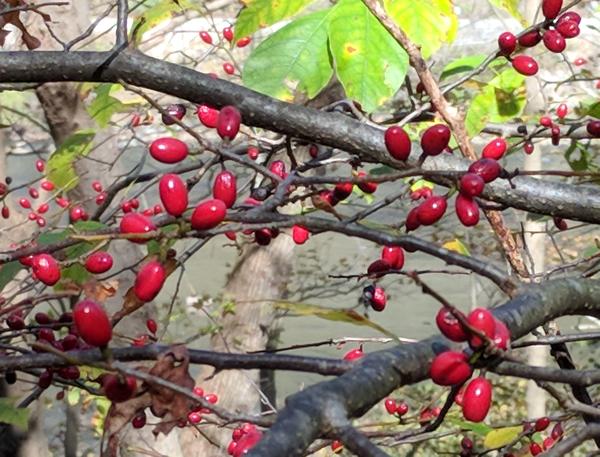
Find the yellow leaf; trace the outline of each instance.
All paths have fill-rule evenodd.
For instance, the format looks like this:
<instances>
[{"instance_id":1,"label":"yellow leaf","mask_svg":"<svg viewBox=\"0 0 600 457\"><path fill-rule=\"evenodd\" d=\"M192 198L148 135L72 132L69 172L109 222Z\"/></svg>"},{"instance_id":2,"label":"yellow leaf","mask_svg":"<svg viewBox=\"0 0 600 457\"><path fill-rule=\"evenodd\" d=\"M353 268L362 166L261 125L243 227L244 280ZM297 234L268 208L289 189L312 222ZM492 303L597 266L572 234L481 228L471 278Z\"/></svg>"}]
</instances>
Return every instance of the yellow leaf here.
<instances>
[{"instance_id":1,"label":"yellow leaf","mask_svg":"<svg viewBox=\"0 0 600 457\"><path fill-rule=\"evenodd\" d=\"M445 243L442 247L451 251L453 251L466 256L470 256L471 255L468 249L459 239L454 239L456 240L449 241Z\"/></svg>"},{"instance_id":2,"label":"yellow leaf","mask_svg":"<svg viewBox=\"0 0 600 457\"><path fill-rule=\"evenodd\" d=\"M513 441L518 437L522 430L522 427L507 427L490 431L486 436L484 440L484 446L489 449L493 449L498 448L505 446Z\"/></svg>"},{"instance_id":3,"label":"yellow leaf","mask_svg":"<svg viewBox=\"0 0 600 457\"><path fill-rule=\"evenodd\" d=\"M424 179L420 179L411 185L410 189L413 193L414 192L426 187L433 190L435 186L435 184L431 182Z\"/></svg>"}]
</instances>

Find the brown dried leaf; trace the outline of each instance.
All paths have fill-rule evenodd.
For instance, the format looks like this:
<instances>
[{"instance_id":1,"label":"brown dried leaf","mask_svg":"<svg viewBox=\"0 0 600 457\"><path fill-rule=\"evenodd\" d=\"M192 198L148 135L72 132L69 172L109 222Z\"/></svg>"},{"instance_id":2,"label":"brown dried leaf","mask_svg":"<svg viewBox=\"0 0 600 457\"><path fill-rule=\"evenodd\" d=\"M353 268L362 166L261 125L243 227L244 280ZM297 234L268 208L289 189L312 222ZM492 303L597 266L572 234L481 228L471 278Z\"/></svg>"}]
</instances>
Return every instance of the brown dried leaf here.
<instances>
[{"instance_id":1,"label":"brown dried leaf","mask_svg":"<svg viewBox=\"0 0 600 457\"><path fill-rule=\"evenodd\" d=\"M86 297L93 300L97 302L103 303L109 298L115 296L118 290L119 281L115 279L103 282L99 282L93 278L92 278L83 285L83 292Z\"/></svg>"}]
</instances>

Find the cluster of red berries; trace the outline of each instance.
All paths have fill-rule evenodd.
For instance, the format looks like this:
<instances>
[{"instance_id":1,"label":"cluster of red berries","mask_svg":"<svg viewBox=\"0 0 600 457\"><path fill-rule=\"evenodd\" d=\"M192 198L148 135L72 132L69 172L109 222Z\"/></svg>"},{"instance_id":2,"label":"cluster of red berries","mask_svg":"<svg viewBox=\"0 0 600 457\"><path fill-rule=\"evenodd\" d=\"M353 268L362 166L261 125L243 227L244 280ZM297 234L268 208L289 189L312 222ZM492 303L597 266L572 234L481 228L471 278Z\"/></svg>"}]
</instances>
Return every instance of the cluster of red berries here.
<instances>
[{"instance_id":1,"label":"cluster of red berries","mask_svg":"<svg viewBox=\"0 0 600 457\"><path fill-rule=\"evenodd\" d=\"M545 416L538 419L534 423L526 422L523 426L523 433L531 438L532 441L529 445L529 452L534 456L538 455L554 446L554 444L563 438L564 433L561 422L557 422L553 427L549 434L543 440L540 444L532 439L532 435L546 431L551 423L551 419Z\"/></svg>"},{"instance_id":2,"label":"cluster of red berries","mask_svg":"<svg viewBox=\"0 0 600 457\"><path fill-rule=\"evenodd\" d=\"M409 410L409 406L404 402L399 402L392 398L386 398L384 401L384 406L388 414L393 415L397 415L399 418L407 414Z\"/></svg>"},{"instance_id":3,"label":"cluster of red berries","mask_svg":"<svg viewBox=\"0 0 600 457\"><path fill-rule=\"evenodd\" d=\"M526 76L531 76L536 74L539 68L536 60L528 55L519 55L511 57L518 45L522 48L531 48L543 41L546 48L553 53L562 53L566 47L566 40L578 36L580 32L579 26L581 18L576 12L566 12L558 17L563 4L563 0L542 0L542 11L546 19L542 29L535 29L523 34L518 38L510 32L504 32L498 37L499 54L504 56L511 61L513 68L518 72Z\"/></svg>"},{"instance_id":4,"label":"cluster of red berries","mask_svg":"<svg viewBox=\"0 0 600 457\"><path fill-rule=\"evenodd\" d=\"M233 30L230 26L226 26L228 27L223 28L222 33L223 38L228 42L232 44L234 39L234 34ZM201 40L207 44L212 45L213 43L213 39L209 32L205 31L201 31L199 34ZM241 38L237 40L235 44L238 48L242 48L247 46L251 41L251 37L247 36ZM225 62L223 65L223 69L226 74L231 75L235 74L235 69L234 65L230 62Z\"/></svg>"},{"instance_id":5,"label":"cluster of red berries","mask_svg":"<svg viewBox=\"0 0 600 457\"><path fill-rule=\"evenodd\" d=\"M234 457L240 457L244 455L260 441L262 437L262 432L253 424L245 423L232 431L232 439L229 444L227 450L228 454Z\"/></svg>"}]
</instances>

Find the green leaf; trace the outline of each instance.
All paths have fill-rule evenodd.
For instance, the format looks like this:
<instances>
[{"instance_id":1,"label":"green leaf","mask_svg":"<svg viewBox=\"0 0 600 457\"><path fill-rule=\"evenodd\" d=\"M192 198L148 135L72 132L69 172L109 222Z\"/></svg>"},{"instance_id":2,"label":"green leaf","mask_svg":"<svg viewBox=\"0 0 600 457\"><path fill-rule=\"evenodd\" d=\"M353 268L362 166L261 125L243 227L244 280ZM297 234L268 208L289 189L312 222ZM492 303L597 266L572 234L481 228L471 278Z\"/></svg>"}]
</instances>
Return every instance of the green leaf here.
<instances>
[{"instance_id":1,"label":"green leaf","mask_svg":"<svg viewBox=\"0 0 600 457\"><path fill-rule=\"evenodd\" d=\"M451 0L384 0L384 6L388 13L413 42L421 46L421 52L426 60L445 43L451 43L455 39L458 26L458 18L454 11Z\"/></svg>"},{"instance_id":2,"label":"green leaf","mask_svg":"<svg viewBox=\"0 0 600 457\"><path fill-rule=\"evenodd\" d=\"M326 25L329 20L331 8L302 17L290 23L270 36L259 45L246 60L242 74L242 78L246 86L257 91L281 100L292 101L296 93L305 93L309 98L313 98L328 82L331 78L333 71L329 58L327 43L327 30Z\"/></svg>"},{"instance_id":3,"label":"green leaf","mask_svg":"<svg viewBox=\"0 0 600 457\"><path fill-rule=\"evenodd\" d=\"M590 160L589 154L587 148L583 146L575 140L572 140L570 145L565 154L565 158L569 165L573 171L587 171L591 169L595 169L596 167Z\"/></svg>"},{"instance_id":4,"label":"green leaf","mask_svg":"<svg viewBox=\"0 0 600 457\"><path fill-rule=\"evenodd\" d=\"M132 36L130 38L135 44L139 44L142 38L143 34L165 21L170 20L174 13L179 13L191 8L200 11L199 2L197 6L190 0L161 0L146 10L134 20L132 27L130 28Z\"/></svg>"},{"instance_id":5,"label":"green leaf","mask_svg":"<svg viewBox=\"0 0 600 457\"><path fill-rule=\"evenodd\" d=\"M370 327L391 338L398 339L398 337L378 324L370 320L352 309L338 309L322 307L321 306L302 303L283 301L279 301L274 304L274 309L288 311L297 316L312 316L331 321L350 323L351 324Z\"/></svg>"},{"instance_id":6,"label":"green leaf","mask_svg":"<svg viewBox=\"0 0 600 457\"><path fill-rule=\"evenodd\" d=\"M0 265L0 292L5 288L7 284L11 282L17 274L23 267L19 261L13 261L2 265Z\"/></svg>"},{"instance_id":7,"label":"green leaf","mask_svg":"<svg viewBox=\"0 0 600 457\"><path fill-rule=\"evenodd\" d=\"M13 425L23 430L27 430L30 410L26 408L19 408L15 406L16 399L8 398L0 398L0 422Z\"/></svg>"},{"instance_id":8,"label":"green leaf","mask_svg":"<svg viewBox=\"0 0 600 457\"><path fill-rule=\"evenodd\" d=\"M336 73L348 97L359 102L365 112L372 112L394 94L402 85L408 69L408 56L400 46L360 0L341 0L333 8L328 27L329 43Z\"/></svg>"},{"instance_id":9,"label":"green leaf","mask_svg":"<svg viewBox=\"0 0 600 457\"><path fill-rule=\"evenodd\" d=\"M479 134L484 125L489 122L494 122L503 123L513 119L521 115L526 103L526 93L524 81L524 77L511 68L504 71L490 81L479 94L474 97L469 107L465 121L469 135L474 136Z\"/></svg>"},{"instance_id":10,"label":"green leaf","mask_svg":"<svg viewBox=\"0 0 600 457\"><path fill-rule=\"evenodd\" d=\"M77 131L64 141L64 142L50 157L47 163L47 178L51 181L59 188L65 190L69 190L75 187L79 179L73 165L77 159L88 154L92 147L92 143L96 133L92 129Z\"/></svg>"},{"instance_id":11,"label":"green leaf","mask_svg":"<svg viewBox=\"0 0 600 457\"><path fill-rule=\"evenodd\" d=\"M525 19L519 10L519 6L520 0L488 0L492 5L500 9L507 11L510 15L516 19L524 26L528 25Z\"/></svg>"},{"instance_id":12,"label":"green leaf","mask_svg":"<svg viewBox=\"0 0 600 457\"><path fill-rule=\"evenodd\" d=\"M451 76L462 73L471 71L477 67L488 57L484 54L476 54L478 55L467 56L456 59L451 62L445 66L440 76L441 81L442 80Z\"/></svg>"},{"instance_id":13,"label":"green leaf","mask_svg":"<svg viewBox=\"0 0 600 457\"><path fill-rule=\"evenodd\" d=\"M110 94L117 91L118 91L122 88L120 84L107 84L99 84L95 90L95 99L88 105L87 110L90 115L97 123L100 128L105 128L108 124L114 114L125 110L126 106Z\"/></svg>"},{"instance_id":14,"label":"green leaf","mask_svg":"<svg viewBox=\"0 0 600 457\"><path fill-rule=\"evenodd\" d=\"M261 28L267 27L295 14L315 0L252 0L247 2L247 6L241 11L235 25L235 35L236 39L252 34Z\"/></svg>"},{"instance_id":15,"label":"green leaf","mask_svg":"<svg viewBox=\"0 0 600 457\"><path fill-rule=\"evenodd\" d=\"M489 449L493 449L498 448L505 446L515 440L519 436L523 429L523 427L505 427L499 429L491 430L485 437L484 442L484 446Z\"/></svg>"},{"instance_id":16,"label":"green leaf","mask_svg":"<svg viewBox=\"0 0 600 457\"><path fill-rule=\"evenodd\" d=\"M492 428L483 423L475 423L462 420L455 418L456 417L447 416L445 421L451 424L457 426L464 430L469 430L479 435L484 437L493 430Z\"/></svg>"}]
</instances>

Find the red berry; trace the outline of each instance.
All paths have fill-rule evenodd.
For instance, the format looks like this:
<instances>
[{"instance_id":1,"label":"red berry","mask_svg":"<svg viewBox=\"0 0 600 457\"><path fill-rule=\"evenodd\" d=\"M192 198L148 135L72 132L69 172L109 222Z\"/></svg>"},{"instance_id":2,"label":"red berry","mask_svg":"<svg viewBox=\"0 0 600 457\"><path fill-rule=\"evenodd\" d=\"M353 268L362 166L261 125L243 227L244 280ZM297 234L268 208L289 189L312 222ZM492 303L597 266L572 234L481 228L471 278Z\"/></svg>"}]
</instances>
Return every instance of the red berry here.
<instances>
[{"instance_id":1,"label":"red berry","mask_svg":"<svg viewBox=\"0 0 600 457\"><path fill-rule=\"evenodd\" d=\"M57 197L55 201L56 201L57 205L63 208L64 208L68 207L70 203L69 200L61 197Z\"/></svg>"},{"instance_id":2,"label":"red berry","mask_svg":"<svg viewBox=\"0 0 600 457\"><path fill-rule=\"evenodd\" d=\"M587 132L592 136L596 138L600 138L600 120L592 120L587 123L586 128Z\"/></svg>"},{"instance_id":3,"label":"red berry","mask_svg":"<svg viewBox=\"0 0 600 457\"><path fill-rule=\"evenodd\" d=\"M75 223L81 220L86 220L87 218L87 214L84 208L78 205L73 207L72 207L69 212L69 218L71 223Z\"/></svg>"},{"instance_id":4,"label":"red berry","mask_svg":"<svg viewBox=\"0 0 600 457\"><path fill-rule=\"evenodd\" d=\"M120 220L120 233L125 234L144 234L156 230L155 226L149 218L139 213L128 213ZM129 241L136 243L146 243L149 239L139 238L129 238Z\"/></svg>"},{"instance_id":5,"label":"red berry","mask_svg":"<svg viewBox=\"0 0 600 457\"><path fill-rule=\"evenodd\" d=\"M153 334L156 334L158 327L158 326L155 320L151 319L148 319L146 322L147 329Z\"/></svg>"},{"instance_id":6,"label":"red berry","mask_svg":"<svg viewBox=\"0 0 600 457\"><path fill-rule=\"evenodd\" d=\"M556 109L556 113L558 118L561 119L561 120L565 118L568 113L568 109L567 105L563 103L564 104L560 104Z\"/></svg>"},{"instance_id":7,"label":"red berry","mask_svg":"<svg viewBox=\"0 0 600 457\"><path fill-rule=\"evenodd\" d=\"M166 212L173 216L178 217L182 215L186 211L188 204L188 192L186 184L177 174L166 174L161 179L159 183L159 195Z\"/></svg>"},{"instance_id":8,"label":"red berry","mask_svg":"<svg viewBox=\"0 0 600 457\"><path fill-rule=\"evenodd\" d=\"M7 206L3 206L1 212L2 216L4 219L8 219L10 216L10 211L8 207Z\"/></svg>"},{"instance_id":9,"label":"red berry","mask_svg":"<svg viewBox=\"0 0 600 457\"><path fill-rule=\"evenodd\" d=\"M258 158L260 152L258 148L253 146L249 146L247 150L248 159L255 160Z\"/></svg>"},{"instance_id":10,"label":"red berry","mask_svg":"<svg viewBox=\"0 0 600 457\"><path fill-rule=\"evenodd\" d=\"M308 239L310 234L310 233L307 229L303 227L298 225L294 225L292 228L292 237L295 244L300 245L304 244Z\"/></svg>"},{"instance_id":11,"label":"red berry","mask_svg":"<svg viewBox=\"0 0 600 457\"><path fill-rule=\"evenodd\" d=\"M554 439L550 437L546 437L543 441L543 446L544 450L547 450L551 448L555 443Z\"/></svg>"},{"instance_id":12,"label":"red berry","mask_svg":"<svg viewBox=\"0 0 600 457\"><path fill-rule=\"evenodd\" d=\"M78 303L73 309L73 318L77 332L81 338L89 345L99 347L106 346L110 341L112 337L112 325L105 311L101 305L91 300L85 300Z\"/></svg>"},{"instance_id":13,"label":"red berry","mask_svg":"<svg viewBox=\"0 0 600 457\"><path fill-rule=\"evenodd\" d=\"M553 145L555 146L559 145L560 141L561 130L560 129L557 125L553 125L551 129L551 140Z\"/></svg>"},{"instance_id":14,"label":"red berry","mask_svg":"<svg viewBox=\"0 0 600 457\"><path fill-rule=\"evenodd\" d=\"M269 245L273 237L272 235L272 231L267 228L263 228L265 229L256 230L254 233L254 238L256 243L261 246L265 246Z\"/></svg>"},{"instance_id":15,"label":"red berry","mask_svg":"<svg viewBox=\"0 0 600 457\"><path fill-rule=\"evenodd\" d=\"M386 260L378 259L371 263L367 269L367 273L369 277L380 277L384 273L390 270L391 266Z\"/></svg>"},{"instance_id":16,"label":"red berry","mask_svg":"<svg viewBox=\"0 0 600 457\"><path fill-rule=\"evenodd\" d=\"M61 276L60 267L54 258L48 254L40 254L33 257L31 268L35 277L45 284L51 286L57 283Z\"/></svg>"},{"instance_id":17,"label":"red berry","mask_svg":"<svg viewBox=\"0 0 600 457\"><path fill-rule=\"evenodd\" d=\"M535 75L538 71L538 65L536 61L531 57L527 55L519 55L513 58L512 63L514 69L521 74L525 76L531 76Z\"/></svg>"},{"instance_id":18,"label":"red berry","mask_svg":"<svg viewBox=\"0 0 600 457\"><path fill-rule=\"evenodd\" d=\"M496 160L492 159L483 158L474 162L469 166L468 171L475 174L479 175L486 183L492 182L500 176L502 169L500 165Z\"/></svg>"},{"instance_id":19,"label":"red berry","mask_svg":"<svg viewBox=\"0 0 600 457\"><path fill-rule=\"evenodd\" d=\"M432 156L438 155L445 150L449 143L451 134L450 129L445 125L439 123L428 128L423 134L421 138L421 146L424 154Z\"/></svg>"},{"instance_id":20,"label":"red berry","mask_svg":"<svg viewBox=\"0 0 600 457\"><path fill-rule=\"evenodd\" d=\"M494 343L496 347L502 350L508 350L510 343L511 336L509 330L504 323L496 319L495 322L495 327L493 339Z\"/></svg>"},{"instance_id":21,"label":"red berry","mask_svg":"<svg viewBox=\"0 0 600 457\"><path fill-rule=\"evenodd\" d=\"M213 199L207 200L197 205L191 217L191 224L193 229L198 230L207 230L215 227L221 223L225 219L227 210L225 203L221 200Z\"/></svg>"},{"instance_id":22,"label":"red berry","mask_svg":"<svg viewBox=\"0 0 600 457\"><path fill-rule=\"evenodd\" d=\"M55 341L55 336L53 331L49 328L42 328L37 332L37 336L38 340L47 341L45 342L51 343Z\"/></svg>"},{"instance_id":23,"label":"red berry","mask_svg":"<svg viewBox=\"0 0 600 457\"><path fill-rule=\"evenodd\" d=\"M147 302L153 300L161 290L166 278L166 272L162 264L157 261L151 261L146 263L137 274L133 288L134 294L140 301Z\"/></svg>"},{"instance_id":24,"label":"red berry","mask_svg":"<svg viewBox=\"0 0 600 457\"><path fill-rule=\"evenodd\" d=\"M383 288L379 287L375 287L372 297L370 301L371 306L374 310L379 312L384 310L387 303L387 297Z\"/></svg>"},{"instance_id":25,"label":"red berry","mask_svg":"<svg viewBox=\"0 0 600 457\"><path fill-rule=\"evenodd\" d=\"M354 361L359 359L363 357L364 353L362 349L362 346L359 347L351 350L344 355L343 360L350 361Z\"/></svg>"},{"instance_id":26,"label":"red berry","mask_svg":"<svg viewBox=\"0 0 600 457\"><path fill-rule=\"evenodd\" d=\"M184 105L180 104L171 104L165 109L165 113L161 114L161 119L164 125L171 125L175 124L177 120L181 121L185 115L187 111Z\"/></svg>"},{"instance_id":27,"label":"red berry","mask_svg":"<svg viewBox=\"0 0 600 457\"><path fill-rule=\"evenodd\" d=\"M113 259L111 255L107 252L103 251L98 251L88 256L85 262L85 269L91 273L98 274L103 273L111 269L113 265Z\"/></svg>"},{"instance_id":28,"label":"red berry","mask_svg":"<svg viewBox=\"0 0 600 457\"><path fill-rule=\"evenodd\" d=\"M217 132L222 139L233 140L239 131L241 120L241 115L238 109L233 106L224 106L221 110L218 116L217 123Z\"/></svg>"},{"instance_id":29,"label":"red berry","mask_svg":"<svg viewBox=\"0 0 600 457\"><path fill-rule=\"evenodd\" d=\"M241 38L236 42L236 46L240 48L242 48L248 45L251 41L251 37L247 36L242 38Z\"/></svg>"},{"instance_id":30,"label":"red berry","mask_svg":"<svg viewBox=\"0 0 600 457\"><path fill-rule=\"evenodd\" d=\"M461 384L470 378L473 369L469 363L466 355L461 352L448 351L437 355L432 362L430 369L430 376L433 382L439 385L448 386Z\"/></svg>"},{"instance_id":31,"label":"red berry","mask_svg":"<svg viewBox=\"0 0 600 457\"><path fill-rule=\"evenodd\" d=\"M48 314L41 312L39 312L35 314L34 318L37 323L41 325L46 325L51 323L52 322Z\"/></svg>"},{"instance_id":32,"label":"red berry","mask_svg":"<svg viewBox=\"0 0 600 457\"><path fill-rule=\"evenodd\" d=\"M552 429L551 434L551 436L555 441L560 439L561 438L563 434L563 430L562 425L559 421L558 423L556 423Z\"/></svg>"},{"instance_id":33,"label":"red berry","mask_svg":"<svg viewBox=\"0 0 600 457\"><path fill-rule=\"evenodd\" d=\"M555 19L559 14L563 4L563 0L542 0L542 12L545 18L549 20Z\"/></svg>"},{"instance_id":34,"label":"red berry","mask_svg":"<svg viewBox=\"0 0 600 457\"><path fill-rule=\"evenodd\" d=\"M431 196L419 205L417 215L419 223L427 226L436 223L444 214L447 208L447 202L445 197L439 196Z\"/></svg>"},{"instance_id":35,"label":"red berry","mask_svg":"<svg viewBox=\"0 0 600 457\"><path fill-rule=\"evenodd\" d=\"M384 404L385 408L388 413L392 415L396 413L397 405L396 400L395 400L391 398L386 398Z\"/></svg>"},{"instance_id":36,"label":"red berry","mask_svg":"<svg viewBox=\"0 0 600 457\"><path fill-rule=\"evenodd\" d=\"M223 65L223 70L229 75L233 75L235 72L235 68L232 63L228 62L225 62Z\"/></svg>"},{"instance_id":37,"label":"red berry","mask_svg":"<svg viewBox=\"0 0 600 457\"><path fill-rule=\"evenodd\" d=\"M543 451L542 447L538 444L534 442L529 445L529 451L533 457L534 456L541 454Z\"/></svg>"},{"instance_id":38,"label":"red berry","mask_svg":"<svg viewBox=\"0 0 600 457\"><path fill-rule=\"evenodd\" d=\"M407 404L405 403L400 403L399 405L398 403L396 410L396 414L400 415L401 416L406 414L407 413L408 413L409 408Z\"/></svg>"},{"instance_id":39,"label":"red berry","mask_svg":"<svg viewBox=\"0 0 600 457\"><path fill-rule=\"evenodd\" d=\"M132 426L137 429L143 428L146 424L146 420L147 420L145 412L142 411L134 416L132 420Z\"/></svg>"},{"instance_id":40,"label":"red berry","mask_svg":"<svg viewBox=\"0 0 600 457\"><path fill-rule=\"evenodd\" d=\"M472 422L480 422L484 420L488 412L491 405L492 395L492 386L484 377L479 377L472 380L467 386L464 393L462 409L464 418Z\"/></svg>"},{"instance_id":41,"label":"red berry","mask_svg":"<svg viewBox=\"0 0 600 457\"><path fill-rule=\"evenodd\" d=\"M466 437L464 437L461 441L461 447L466 450L471 450L473 447L473 441L470 439Z\"/></svg>"},{"instance_id":42,"label":"red berry","mask_svg":"<svg viewBox=\"0 0 600 457\"><path fill-rule=\"evenodd\" d=\"M468 340L468 335L463 328L459 321L452 314L447 308L441 308L436 316L436 323L442 334L452 341L461 342Z\"/></svg>"},{"instance_id":43,"label":"red berry","mask_svg":"<svg viewBox=\"0 0 600 457\"><path fill-rule=\"evenodd\" d=\"M37 159L35 163L36 170L41 173L42 172L44 171L45 167L45 162L42 160Z\"/></svg>"},{"instance_id":44,"label":"red berry","mask_svg":"<svg viewBox=\"0 0 600 457\"><path fill-rule=\"evenodd\" d=\"M98 181L93 181L91 186L93 190L99 193L100 192L102 192L103 188L102 184Z\"/></svg>"},{"instance_id":45,"label":"red berry","mask_svg":"<svg viewBox=\"0 0 600 457\"><path fill-rule=\"evenodd\" d=\"M212 393L204 395L204 398L208 403L215 404L218 402L218 397L216 394Z\"/></svg>"},{"instance_id":46,"label":"red berry","mask_svg":"<svg viewBox=\"0 0 600 457\"><path fill-rule=\"evenodd\" d=\"M482 158L488 158L497 160L504 156L507 149L507 142L502 138L497 138L490 141L484 148L482 154Z\"/></svg>"},{"instance_id":47,"label":"red berry","mask_svg":"<svg viewBox=\"0 0 600 457\"><path fill-rule=\"evenodd\" d=\"M353 189L353 183L349 182L345 182L347 183L337 183L334 189L334 195L336 199L340 201L345 199L349 197L352 193Z\"/></svg>"},{"instance_id":48,"label":"red berry","mask_svg":"<svg viewBox=\"0 0 600 457\"><path fill-rule=\"evenodd\" d=\"M339 453L343 449L343 445L341 441L337 440L333 440L331 444L331 450L335 453Z\"/></svg>"},{"instance_id":49,"label":"red berry","mask_svg":"<svg viewBox=\"0 0 600 457\"><path fill-rule=\"evenodd\" d=\"M404 266L404 253L403 249L399 246L385 246L382 250L381 259L387 262L391 268L399 270Z\"/></svg>"},{"instance_id":50,"label":"red berry","mask_svg":"<svg viewBox=\"0 0 600 457\"><path fill-rule=\"evenodd\" d=\"M203 125L209 128L216 128L219 114L219 110L213 108L207 105L198 105L196 113L198 118Z\"/></svg>"},{"instance_id":51,"label":"red berry","mask_svg":"<svg viewBox=\"0 0 600 457\"><path fill-rule=\"evenodd\" d=\"M518 42L520 46L525 47L533 47L537 45L542 39L540 32L536 29L525 34L518 38Z\"/></svg>"},{"instance_id":52,"label":"red berry","mask_svg":"<svg viewBox=\"0 0 600 457\"><path fill-rule=\"evenodd\" d=\"M575 22L575 23L579 25L581 21L581 17L578 13L570 11L568 11L564 13L556 20L556 24L558 25L564 22L569 21Z\"/></svg>"},{"instance_id":53,"label":"red berry","mask_svg":"<svg viewBox=\"0 0 600 457\"><path fill-rule=\"evenodd\" d=\"M20 312L13 312L7 317L6 322L8 327L12 330L21 330L25 327L25 323L23 318Z\"/></svg>"},{"instance_id":54,"label":"red berry","mask_svg":"<svg viewBox=\"0 0 600 457\"><path fill-rule=\"evenodd\" d=\"M229 171L221 171L215 178L213 186L213 198L223 201L226 207L230 208L234 205L237 195L236 178L234 174Z\"/></svg>"},{"instance_id":55,"label":"red berry","mask_svg":"<svg viewBox=\"0 0 600 457\"><path fill-rule=\"evenodd\" d=\"M282 179L285 179L287 176L286 167L284 162L280 160L275 160L277 161L272 162L270 166L269 165L269 170L274 174L278 176Z\"/></svg>"},{"instance_id":56,"label":"red berry","mask_svg":"<svg viewBox=\"0 0 600 457\"><path fill-rule=\"evenodd\" d=\"M42 189L49 192L54 190L55 188L55 186L53 182L47 180L43 180L40 185Z\"/></svg>"},{"instance_id":57,"label":"red berry","mask_svg":"<svg viewBox=\"0 0 600 457\"><path fill-rule=\"evenodd\" d=\"M31 208L31 204L29 200L26 198L23 198L19 199L19 204L22 208L26 209L30 209Z\"/></svg>"},{"instance_id":58,"label":"red berry","mask_svg":"<svg viewBox=\"0 0 600 457\"><path fill-rule=\"evenodd\" d=\"M466 196L462 194L459 194L456 199L455 204L455 210L458 218L463 225L467 227L475 226L479 221L480 214L479 213L479 207L476 201L470 197Z\"/></svg>"},{"instance_id":59,"label":"red berry","mask_svg":"<svg viewBox=\"0 0 600 457\"><path fill-rule=\"evenodd\" d=\"M207 32L206 31L202 31L198 33L200 34L199 35L202 40L203 41L207 44L212 44L213 42L211 35Z\"/></svg>"},{"instance_id":60,"label":"red berry","mask_svg":"<svg viewBox=\"0 0 600 457\"><path fill-rule=\"evenodd\" d=\"M371 194L373 193L377 190L378 184L379 183L371 182L362 182L357 184L357 185L363 192L367 194ZM367 173L363 171L358 172L358 178L363 178L367 176Z\"/></svg>"},{"instance_id":61,"label":"red berry","mask_svg":"<svg viewBox=\"0 0 600 457\"><path fill-rule=\"evenodd\" d=\"M533 153L534 151L534 145L532 142L528 141L526 143L525 141L523 148L525 153L529 155Z\"/></svg>"},{"instance_id":62,"label":"red berry","mask_svg":"<svg viewBox=\"0 0 600 457\"><path fill-rule=\"evenodd\" d=\"M543 431L547 429L550 423L550 419L548 417L544 416L545 417L538 418L535 422L534 426L535 430L539 432Z\"/></svg>"},{"instance_id":63,"label":"red berry","mask_svg":"<svg viewBox=\"0 0 600 457\"><path fill-rule=\"evenodd\" d=\"M234 36L232 28L228 26L228 27L223 28L222 32L223 36L226 40L230 42L232 41Z\"/></svg>"},{"instance_id":64,"label":"red berry","mask_svg":"<svg viewBox=\"0 0 600 457\"><path fill-rule=\"evenodd\" d=\"M409 136L404 130L404 129L398 126L392 126L387 129L384 136L385 144L388 151L391 156L398 160L405 161L409 156L411 149L411 142Z\"/></svg>"},{"instance_id":65,"label":"red berry","mask_svg":"<svg viewBox=\"0 0 600 457\"><path fill-rule=\"evenodd\" d=\"M548 116L542 116L539 121L540 125L548 128L552 127L553 123L551 118Z\"/></svg>"},{"instance_id":66,"label":"red berry","mask_svg":"<svg viewBox=\"0 0 600 457\"><path fill-rule=\"evenodd\" d=\"M490 338L493 338L496 326L495 319L489 310L482 308L476 308L468 315L467 320L470 326L478 330ZM470 345L475 348L480 347L483 343L480 337L473 335L470 338Z\"/></svg>"},{"instance_id":67,"label":"red berry","mask_svg":"<svg viewBox=\"0 0 600 457\"><path fill-rule=\"evenodd\" d=\"M38 379L38 385L41 389L45 389L49 387L51 385L53 378L53 372L48 370L44 370L40 375Z\"/></svg>"},{"instance_id":68,"label":"red berry","mask_svg":"<svg viewBox=\"0 0 600 457\"><path fill-rule=\"evenodd\" d=\"M189 152L187 144L180 140L170 137L163 137L157 139L152 142L149 148L150 153L153 158L160 162L170 164L179 162L185 159Z\"/></svg>"},{"instance_id":69,"label":"red berry","mask_svg":"<svg viewBox=\"0 0 600 457\"><path fill-rule=\"evenodd\" d=\"M123 402L131 398L135 393L137 386L136 379L132 376L126 376L124 380L122 376L114 374L105 374L102 379L102 389L106 397L114 403Z\"/></svg>"},{"instance_id":70,"label":"red berry","mask_svg":"<svg viewBox=\"0 0 600 457\"><path fill-rule=\"evenodd\" d=\"M39 198L39 194L38 190L32 187L28 189L28 192L31 197L31 198L35 199Z\"/></svg>"},{"instance_id":71,"label":"red berry","mask_svg":"<svg viewBox=\"0 0 600 457\"><path fill-rule=\"evenodd\" d=\"M586 64L587 62L587 60L585 58L579 57L580 58L576 58L573 63L576 66L582 66Z\"/></svg>"},{"instance_id":72,"label":"red berry","mask_svg":"<svg viewBox=\"0 0 600 457\"><path fill-rule=\"evenodd\" d=\"M46 219L44 217L40 216L38 218L37 216L36 222L39 227L44 227L46 224Z\"/></svg>"},{"instance_id":73,"label":"red berry","mask_svg":"<svg viewBox=\"0 0 600 457\"><path fill-rule=\"evenodd\" d=\"M516 49L517 39L515 35L510 32L504 32L499 36L498 40L498 44L500 51L503 55L510 55Z\"/></svg>"},{"instance_id":74,"label":"red berry","mask_svg":"<svg viewBox=\"0 0 600 457\"><path fill-rule=\"evenodd\" d=\"M202 416L199 412L195 412L193 411L188 414L188 419L189 423L193 424L197 424L202 421Z\"/></svg>"},{"instance_id":75,"label":"red berry","mask_svg":"<svg viewBox=\"0 0 600 457\"><path fill-rule=\"evenodd\" d=\"M555 30L548 30L544 33L543 38L544 44L548 50L555 53L559 53L565 50L566 46L566 41L562 34Z\"/></svg>"},{"instance_id":76,"label":"red berry","mask_svg":"<svg viewBox=\"0 0 600 457\"><path fill-rule=\"evenodd\" d=\"M418 213L419 215L419 207L413 207L409 212L406 219L405 223L406 231L407 233L411 231L416 230L421 224L419 220Z\"/></svg>"},{"instance_id":77,"label":"red berry","mask_svg":"<svg viewBox=\"0 0 600 457\"><path fill-rule=\"evenodd\" d=\"M59 369L59 375L63 378L69 380L75 380L79 378L80 376L80 371L78 367L74 366L70 366L63 368Z\"/></svg>"},{"instance_id":78,"label":"red berry","mask_svg":"<svg viewBox=\"0 0 600 457\"><path fill-rule=\"evenodd\" d=\"M40 205L39 205L36 211L40 214L42 214L46 213L49 209L49 205L48 203L44 203Z\"/></svg>"},{"instance_id":79,"label":"red berry","mask_svg":"<svg viewBox=\"0 0 600 457\"><path fill-rule=\"evenodd\" d=\"M467 173L461 177L460 184L460 193L465 196L470 197L475 197L480 195L483 191L485 186L485 182L481 176L477 174L473 173Z\"/></svg>"}]
</instances>

